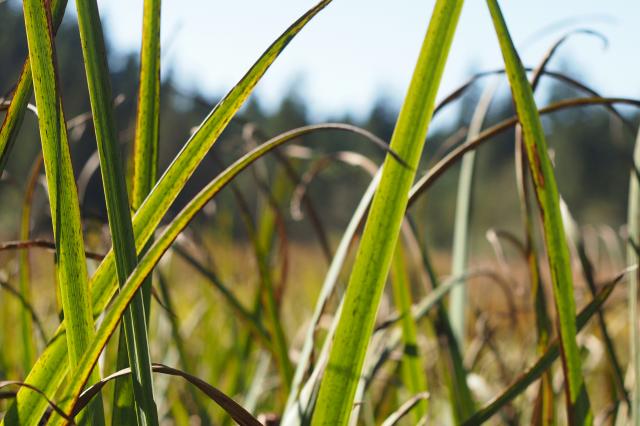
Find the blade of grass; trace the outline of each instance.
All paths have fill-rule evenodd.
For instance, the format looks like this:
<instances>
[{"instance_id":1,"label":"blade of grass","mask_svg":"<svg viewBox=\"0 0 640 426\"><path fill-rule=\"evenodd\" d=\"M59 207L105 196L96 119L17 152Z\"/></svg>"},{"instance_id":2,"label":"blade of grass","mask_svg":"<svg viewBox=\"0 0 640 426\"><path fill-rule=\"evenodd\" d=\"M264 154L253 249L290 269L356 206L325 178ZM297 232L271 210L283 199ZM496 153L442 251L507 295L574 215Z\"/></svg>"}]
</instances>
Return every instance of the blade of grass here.
<instances>
[{"instance_id":1,"label":"blade of grass","mask_svg":"<svg viewBox=\"0 0 640 426\"><path fill-rule=\"evenodd\" d=\"M132 202L134 211L139 208L155 184L157 179L159 139L160 91L160 26L161 0L144 0L143 21L138 101L134 145L134 172Z\"/></svg>"},{"instance_id":2,"label":"blade of grass","mask_svg":"<svg viewBox=\"0 0 640 426\"><path fill-rule=\"evenodd\" d=\"M359 375L363 364L367 345L373 329L375 317L406 207L409 190L413 180L435 104L435 98L463 2L438 0L436 3L414 74L393 134L390 146L409 166L404 166L388 155L385 161L380 184L374 197L345 296L345 305L332 346L327 368L321 383L317 404L311 423L317 425L327 424L334 425L347 424L350 415Z\"/></svg>"},{"instance_id":3,"label":"blade of grass","mask_svg":"<svg viewBox=\"0 0 640 426\"><path fill-rule=\"evenodd\" d=\"M522 221L524 230L524 252L527 262L532 298L536 321L537 339L537 351L539 355L545 351L552 333L552 321L549 316L546 297L540 272L538 257L539 251L534 236L534 229L535 217L531 207L528 175L526 171L527 157L525 152L521 125L515 125L515 146L514 153L516 181ZM532 418L532 425L541 425L555 423L556 407L552 383L552 371L548 370L541 379L534 411ZM539 65L534 69L530 79L533 93L537 89L543 72L556 51L571 33L569 33L552 45L543 58Z\"/></svg>"},{"instance_id":4,"label":"blade of grass","mask_svg":"<svg viewBox=\"0 0 640 426\"><path fill-rule=\"evenodd\" d=\"M447 343L445 349L447 356L442 358L441 365L445 375L445 380L449 394L450 404L454 421L458 423L475 411L475 403L467 382L467 371L463 362L463 357L451 326L445 304L440 300L436 313L434 324L438 337ZM435 272L426 243L418 241L418 235L412 220L408 220L411 232L406 234L413 236L421 258L422 265L427 274L432 286L431 294L438 292L442 285Z\"/></svg>"},{"instance_id":5,"label":"blade of grass","mask_svg":"<svg viewBox=\"0 0 640 426\"><path fill-rule=\"evenodd\" d=\"M452 274L457 275L463 273L467 267L469 247L469 226L471 210L472 188L475 164L475 150L466 154L463 158L458 183L454 228L452 255ZM467 305L466 286L461 286L452 290L449 302L449 316L452 328L457 339L459 347L463 350L465 338L465 313ZM493 82L485 89L472 116L466 141L472 140L477 137L481 130L486 116L497 88L497 82Z\"/></svg>"},{"instance_id":6,"label":"blade of grass","mask_svg":"<svg viewBox=\"0 0 640 426\"><path fill-rule=\"evenodd\" d=\"M630 335L629 334L630 369L633 373L634 380L631 395L632 404L631 411L631 423L635 426L640 425L640 335L638 309L637 303L638 297L638 285L640 270L631 275L628 292ZM627 265L637 265L640 261L636 248L640 242L640 129L637 135L633 156L633 165L630 174L627 220L628 232L627 257Z\"/></svg>"},{"instance_id":7,"label":"blade of grass","mask_svg":"<svg viewBox=\"0 0 640 426\"><path fill-rule=\"evenodd\" d=\"M143 8L142 41L140 61L139 89L133 155L133 173L132 208L135 212L151 190L157 179L159 134L160 80L160 22L161 0L145 0ZM126 424L133 408L133 390L129 381L124 378L115 380L114 391L114 399L113 424ZM128 367L126 341L123 337L126 333L123 326L118 349L117 370ZM145 321L149 321L152 278L151 275L142 288L141 295L145 312Z\"/></svg>"},{"instance_id":8,"label":"blade of grass","mask_svg":"<svg viewBox=\"0 0 640 426\"><path fill-rule=\"evenodd\" d=\"M38 0L23 1L24 18L31 63L33 68L35 97L39 115L39 125L41 141L48 186L52 221L56 245L56 269L67 329L68 360L72 364L78 363L94 335L87 270L77 194L67 139L66 127L59 90L56 70L51 16L44 3ZM89 409L87 420L97 425L105 423L101 400L97 399ZM92 378L98 379L97 369Z\"/></svg>"},{"instance_id":9,"label":"blade of grass","mask_svg":"<svg viewBox=\"0 0 640 426\"><path fill-rule=\"evenodd\" d=\"M119 151L116 128L113 115L111 87L103 33L96 0L76 0L76 6L83 54L93 117L93 121L100 160L100 165L106 201L108 220L111 233L118 282L121 287L137 263L137 255L128 201L125 178ZM151 425L155 426L159 425L156 405L153 396L153 387L146 318L142 293L140 292L127 312L123 321L127 346L129 362L133 372L131 378L134 398L135 414L139 426ZM116 419L130 423L134 419Z\"/></svg>"},{"instance_id":10,"label":"blade of grass","mask_svg":"<svg viewBox=\"0 0 640 426\"><path fill-rule=\"evenodd\" d=\"M424 394L428 391L426 373L418 347L416 324L410 314L412 303L411 288L406 269L405 258L401 240L399 240L393 257L391 268L391 280L395 304L401 317L402 333L402 341L404 349L400 368L403 382L409 395ZM414 410L416 424L428 411L428 400L424 398L417 401Z\"/></svg>"},{"instance_id":11,"label":"blade of grass","mask_svg":"<svg viewBox=\"0 0 640 426\"><path fill-rule=\"evenodd\" d=\"M581 361L576 339L575 304L572 275L568 249L559 208L559 198L552 166L548 156L545 138L529 82L509 34L503 17L496 0L487 0L504 59L510 84L520 123L523 129L524 139L542 218L559 324L567 401L567 413L569 421L573 424L591 424L593 420L588 397L581 371Z\"/></svg>"},{"instance_id":12,"label":"blade of grass","mask_svg":"<svg viewBox=\"0 0 640 426\"><path fill-rule=\"evenodd\" d=\"M338 282L338 277L347 257L351 243L366 213L378 184L380 176L379 171L369 185L356 208L338 245L326 275L318 297L316 301L316 305L307 330L292 383L291 389L282 419L287 419L290 411L294 417L299 413L295 406L300 405L299 400L304 377L310 367L316 331L322 315L326 308L327 302L333 293Z\"/></svg>"},{"instance_id":13,"label":"blade of grass","mask_svg":"<svg viewBox=\"0 0 640 426\"><path fill-rule=\"evenodd\" d=\"M29 58L27 58L24 63L15 89L12 95L12 99L0 130L0 176L4 170L9 155L18 135L22 123L26 112L28 103L31 97L33 88L33 80ZM67 0L55 0L46 3L51 5L51 15L52 31L54 35L61 23L67 4Z\"/></svg>"},{"instance_id":14,"label":"blade of grass","mask_svg":"<svg viewBox=\"0 0 640 426\"><path fill-rule=\"evenodd\" d=\"M332 0L323 0L308 11L284 32L266 51L242 79L216 107L182 150L146 200L136 213L133 222L137 250L142 249L179 192L204 156L231 119L250 95L259 80L287 45L313 17L329 4ZM65 339L56 338L37 361L29 377L43 389L56 389L62 381L68 367L63 364L66 355L60 351L64 352L65 348L60 342ZM92 302L96 315L100 314L117 290L114 257L111 250L91 279ZM27 422L37 422L46 408L46 404L39 400L35 394L20 390L9 412L13 417L17 416Z\"/></svg>"}]
</instances>

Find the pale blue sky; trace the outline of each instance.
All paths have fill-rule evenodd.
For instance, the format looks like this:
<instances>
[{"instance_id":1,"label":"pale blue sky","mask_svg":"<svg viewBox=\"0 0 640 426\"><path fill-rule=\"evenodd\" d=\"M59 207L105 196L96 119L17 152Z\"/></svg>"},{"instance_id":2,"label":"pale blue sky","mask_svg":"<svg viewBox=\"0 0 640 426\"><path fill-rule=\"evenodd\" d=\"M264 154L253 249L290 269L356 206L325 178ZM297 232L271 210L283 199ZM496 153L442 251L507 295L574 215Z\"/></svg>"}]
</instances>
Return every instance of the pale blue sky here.
<instances>
[{"instance_id":1,"label":"pale blue sky","mask_svg":"<svg viewBox=\"0 0 640 426\"><path fill-rule=\"evenodd\" d=\"M297 77L303 76L300 88L317 118L349 111L359 115L368 111L376 98L385 93L398 103L404 95L433 6L434 0L334 0L287 48L258 86L257 92L267 105L274 105ZM223 94L239 79L260 54L288 25L313 4L316 0L163 0L162 39L169 47L163 66L170 66L183 87L197 89L208 95ZM536 1L502 0L501 5L514 39L521 51L525 64L535 64L548 45L569 28L586 27L602 31L609 39L609 48L603 51L601 41L585 36L575 36L557 56L571 59L590 83L607 95L640 96L640 24L640 2L633 0L540 0ZM501 59L485 2L480 0L466 0L441 89L441 95L464 80L472 65L477 69L501 67ZM142 0L99 0L100 9L113 43L118 49L132 51L139 50ZM530 44L526 41L543 28L562 22L566 23Z\"/></svg>"}]
</instances>

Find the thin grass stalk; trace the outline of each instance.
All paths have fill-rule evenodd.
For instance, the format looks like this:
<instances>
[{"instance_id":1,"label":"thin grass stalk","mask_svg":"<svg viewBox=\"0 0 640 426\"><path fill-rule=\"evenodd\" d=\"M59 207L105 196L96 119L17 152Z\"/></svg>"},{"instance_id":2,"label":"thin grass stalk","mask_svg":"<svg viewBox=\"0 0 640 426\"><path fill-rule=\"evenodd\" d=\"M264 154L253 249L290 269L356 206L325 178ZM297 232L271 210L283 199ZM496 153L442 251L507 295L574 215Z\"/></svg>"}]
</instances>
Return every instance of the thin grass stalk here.
<instances>
[{"instance_id":1,"label":"thin grass stalk","mask_svg":"<svg viewBox=\"0 0 640 426\"><path fill-rule=\"evenodd\" d=\"M628 295L630 333L629 337L630 355L629 367L633 374L633 385L631 393L632 406L631 411L631 421L634 426L640 425L640 334L638 310L638 283L640 279L640 269L630 276ZM633 165L630 175L627 224L628 228L627 266L637 265L640 261L636 248L640 246L640 134L639 129L637 136L633 156Z\"/></svg>"},{"instance_id":2,"label":"thin grass stalk","mask_svg":"<svg viewBox=\"0 0 640 426\"><path fill-rule=\"evenodd\" d=\"M314 425L338 425L348 423L355 391L366 352L366 348L374 326L375 316L389 269L393 252L406 206L410 187L413 180L435 104L435 98L463 2L439 0L436 4L409 90L399 116L390 146L408 166L403 165L391 156L386 156L381 181L375 196L363 234L345 296L345 307L336 332L326 371L321 383L317 404L312 421Z\"/></svg>"},{"instance_id":3,"label":"thin grass stalk","mask_svg":"<svg viewBox=\"0 0 640 426\"><path fill-rule=\"evenodd\" d=\"M418 345L416 325L411 315L412 298L410 281L407 274L405 257L401 241L400 239L396 247L391 267L391 280L395 304L401 317L403 352L400 368L403 382L409 395L414 395L428 392L426 371L422 362ZM427 398L417 401L413 411L415 423L428 413L428 403Z\"/></svg>"},{"instance_id":4,"label":"thin grass stalk","mask_svg":"<svg viewBox=\"0 0 640 426\"><path fill-rule=\"evenodd\" d=\"M231 119L251 93L260 79L293 37L297 35L307 23L331 2L331 0L323 0L308 11L285 31L265 52L241 80L213 110L186 144L160 179L150 194L135 214L133 223L137 246L139 250L143 248L192 173L225 128ZM114 293L112 277L114 270L113 253L110 252L92 278L95 298L93 299L96 312L100 312Z\"/></svg>"},{"instance_id":5,"label":"thin grass stalk","mask_svg":"<svg viewBox=\"0 0 640 426\"><path fill-rule=\"evenodd\" d=\"M458 183L454 228L452 255L452 275L462 274L467 268L470 236L469 227L471 211L473 179L475 166L475 150L465 154L462 161ZM464 352L467 299L466 286L459 286L451 291L448 310L451 325L461 350ZM497 82L493 82L484 90L472 117L467 137L467 141L475 139L482 129L483 123L490 106L497 87Z\"/></svg>"},{"instance_id":6,"label":"thin grass stalk","mask_svg":"<svg viewBox=\"0 0 640 426\"><path fill-rule=\"evenodd\" d=\"M161 0L144 0L142 38L138 101L134 145L134 172L132 200L132 206L135 211L139 208L157 181L159 138L160 92L160 28Z\"/></svg>"},{"instance_id":7,"label":"thin grass stalk","mask_svg":"<svg viewBox=\"0 0 640 426\"><path fill-rule=\"evenodd\" d=\"M582 375L580 354L576 340L575 303L573 292L573 281L568 248L560 213L558 193L552 166L548 156L544 134L531 89L524 70L510 37L503 17L496 0L487 0L503 55L519 119L523 129L524 139L542 218L551 272L561 338L568 419L573 424L591 424L593 420L588 396Z\"/></svg>"},{"instance_id":8,"label":"thin grass stalk","mask_svg":"<svg viewBox=\"0 0 640 426\"><path fill-rule=\"evenodd\" d=\"M23 64L22 70L15 88L13 92L11 101L0 130L0 176L3 172L9 156L17 137L27 110L28 103L32 95L33 85L33 80L30 61L28 57ZM46 3L50 6L52 29L52 33L55 34L62 21L68 0L54 0Z\"/></svg>"},{"instance_id":9,"label":"thin grass stalk","mask_svg":"<svg viewBox=\"0 0 640 426\"><path fill-rule=\"evenodd\" d=\"M515 145L515 164L518 195L525 234L524 247L528 270L531 293L535 315L537 338L537 351L540 356L546 349L552 332L552 322L548 312L547 301L542 282L538 258L538 252L533 235L533 214L531 210L528 192L528 181L526 171L526 165L527 159L523 149L521 126L516 126ZM552 385L552 371L547 371L541 379L532 425L554 424L556 415L555 397Z\"/></svg>"},{"instance_id":10,"label":"thin grass stalk","mask_svg":"<svg viewBox=\"0 0 640 426\"><path fill-rule=\"evenodd\" d=\"M116 128L113 116L112 99L103 33L96 0L76 0L79 26L97 144L100 157L101 170L118 280L121 287L125 282L127 277L137 264L137 255L128 201L125 178L119 151ZM126 314L123 322L124 326L130 365L132 369L131 379L133 388L135 412L138 425L158 425L157 410L153 396L153 386L146 320L143 297L140 292Z\"/></svg>"},{"instance_id":11,"label":"thin grass stalk","mask_svg":"<svg viewBox=\"0 0 640 426\"><path fill-rule=\"evenodd\" d=\"M58 85L50 12L40 0L28 0L23 3L25 24L31 64L33 68L36 103L39 113L39 125L42 148L47 179L54 236L56 244L56 267L67 331L68 360L71 364L77 365L94 336L93 320L91 310L88 277L78 199L67 139L66 127ZM87 420L93 424L100 425L105 423L101 399L96 399L89 409ZM99 379L97 369L92 375L92 380Z\"/></svg>"},{"instance_id":12,"label":"thin grass stalk","mask_svg":"<svg viewBox=\"0 0 640 426\"><path fill-rule=\"evenodd\" d=\"M145 0L143 7L142 40L140 63L139 88L133 155L133 169L132 208L135 212L140 206L156 182L157 178L159 138L160 76L160 22L161 0ZM115 380L113 424L124 424L131 415L133 408L133 396L130 379L120 378ZM126 346L125 332L123 324L118 347L117 370L125 369L129 364ZM142 296L146 322L149 322L152 277L149 277L142 288Z\"/></svg>"},{"instance_id":13,"label":"thin grass stalk","mask_svg":"<svg viewBox=\"0 0 640 426\"><path fill-rule=\"evenodd\" d=\"M534 237L534 214L531 207L529 188L529 180L527 171L527 158L523 139L522 128L519 124L515 126L515 147L514 152L516 183L521 214L524 230L524 248L528 269L532 298L536 321L537 341L537 351L539 355L545 351L552 333L552 321L549 316L546 297L540 272L538 256L539 252ZM544 374L541 380L531 422L533 426L540 425L553 424L556 419L556 410L555 397L552 384L552 370ZM553 54L563 39L555 44L545 56L542 61L534 71L531 80L532 93L536 91L540 78Z\"/></svg>"}]
</instances>

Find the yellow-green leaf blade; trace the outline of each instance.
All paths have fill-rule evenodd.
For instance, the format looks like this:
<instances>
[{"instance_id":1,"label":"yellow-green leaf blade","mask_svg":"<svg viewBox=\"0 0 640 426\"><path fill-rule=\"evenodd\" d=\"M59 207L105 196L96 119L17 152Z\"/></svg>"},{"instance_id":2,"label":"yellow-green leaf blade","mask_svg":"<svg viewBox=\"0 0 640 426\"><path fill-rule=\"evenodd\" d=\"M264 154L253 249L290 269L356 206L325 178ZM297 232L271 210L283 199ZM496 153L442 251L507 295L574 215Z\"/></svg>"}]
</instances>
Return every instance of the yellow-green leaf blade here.
<instances>
[{"instance_id":1,"label":"yellow-green leaf blade","mask_svg":"<svg viewBox=\"0 0 640 426\"><path fill-rule=\"evenodd\" d=\"M558 317L568 400L567 408L570 421L576 424L590 424L592 420L588 397L582 375L580 354L576 340L575 305L572 274L568 247L561 217L558 192L552 165L548 155L545 137L531 87L509 34L503 17L496 0L487 0L502 52L519 120L522 126L525 144L537 198L541 213L553 285L553 290Z\"/></svg>"},{"instance_id":2,"label":"yellow-green leaf blade","mask_svg":"<svg viewBox=\"0 0 640 426\"><path fill-rule=\"evenodd\" d=\"M346 292L343 311L334 340L326 371L321 384L317 404L312 421L313 425L342 425L348 421L368 342L372 333L376 313L398 236L401 222L407 205L409 191L422 150L434 107L437 91L463 2L459 0L450 1L438 0L435 6L431 20L406 98L401 110L391 142L391 147L408 165L408 168L389 156L385 159L381 181L373 201Z\"/></svg>"}]
</instances>

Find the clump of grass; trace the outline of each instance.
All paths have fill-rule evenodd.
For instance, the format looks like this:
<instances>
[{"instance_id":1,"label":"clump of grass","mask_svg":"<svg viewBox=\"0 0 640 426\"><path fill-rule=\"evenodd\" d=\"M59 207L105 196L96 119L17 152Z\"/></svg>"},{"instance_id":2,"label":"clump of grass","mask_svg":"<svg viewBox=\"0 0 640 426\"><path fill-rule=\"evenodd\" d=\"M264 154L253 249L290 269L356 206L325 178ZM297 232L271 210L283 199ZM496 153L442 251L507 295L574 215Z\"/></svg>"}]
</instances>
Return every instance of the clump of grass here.
<instances>
[{"instance_id":1,"label":"clump of grass","mask_svg":"<svg viewBox=\"0 0 640 426\"><path fill-rule=\"evenodd\" d=\"M546 69L551 57L567 36L554 45L536 69L523 67L496 0L487 0L506 69L479 74L436 104L436 96L464 1L436 1L412 78L389 144L365 129L350 124L332 123L305 125L268 138L254 123L241 122L251 148L228 166L220 155L207 156L266 72L294 37L331 2L323 0L306 12L278 37L242 78L202 121L163 173L159 173L160 105L160 0L145 0L131 177L121 156L104 41L96 0L77 0L78 24L107 211L110 250L104 254L90 251L77 194L57 73L54 41L67 1L25 0L23 6L29 53L10 101L1 103L6 115L0 131L0 171L7 166L33 90L43 154L35 160L25 192L19 232L21 240L0 245L0 250L21 249L19 291L0 279L0 287L20 301L19 363L26 379L0 381L0 388L18 387L1 424L159 424L170 417L177 424L189 424L189 415L197 415L203 424L236 422L242 425L258 425L271 416L285 425L316 424L422 424L430 422L476 425L500 415L504 422L542 424L563 420L551 381L553 365L560 357L567 423L592 424L595 414L615 413L624 422L623 401L630 405L629 419L637 424L638 375L637 284L638 185L636 169L632 170L629 191L627 269L599 282L578 227L566 208L561 217L561 199L540 116L572 108L601 104L628 129L634 126L611 105L620 103L640 108L640 100L604 97L572 77ZM529 341L486 322L468 350L464 329L472 307L479 310L469 288L507 276L517 285L520 272L500 253L498 268L469 263L472 187L483 180L474 174L476 149L508 130L515 130L516 182L523 222L524 243L512 232L502 232L520 252L533 303L521 304L512 296L518 289L507 289L511 328L537 329L531 357L517 364L506 354L509 340L521 351ZM517 116L483 127L496 86L487 86L467 129L458 129L436 153L434 164L414 183L432 118L486 75L507 75ZM304 207L320 247L318 259L301 259L305 267L330 264L307 324L292 324L284 311L287 286L303 284L296 277L287 282L289 264L301 261L290 251L284 207L291 205L298 220ZM366 170L368 184L335 251L310 187L321 170L340 161ZM418 199L461 159L462 165L458 189L452 256L444 262L432 259L433 242L412 211ZM230 223L239 222L247 235L251 261L241 259L243 277L255 271L255 286L241 285L225 260L216 262L214 252L236 253L233 238L188 236L191 223L215 201L232 200ZM33 333L46 334L38 315L27 250L36 246L54 251L62 314L54 333L41 352ZM631 389L625 387L614 335L603 307L629 273L630 366L636 378ZM606 352L607 380L614 384L606 396L587 388L594 370L583 358L577 335L595 315ZM318 154L313 148L282 150L283 145L324 134L366 141L387 154L381 166L365 155L345 150ZM31 239L30 225L41 162L45 168L53 241ZM532 94L542 76L551 77L587 95L538 108ZM198 167L211 158L220 171L161 226ZM572 240L589 292L578 314L571 253L566 239ZM556 327L552 326L544 291L546 266L536 242L538 230L543 238L555 308ZM194 269L208 286L196 289L175 276ZM482 354L485 348L502 366L495 376ZM169 376L185 379L190 391L166 384ZM440 263L451 263L451 277L440 277ZM89 279L87 258L95 259L97 267ZM536 382L540 391L516 399ZM530 205L529 174L538 210ZM247 186L240 179L249 169L254 172ZM426 209L439 207L437 198L430 198ZM120 342L108 343L120 326ZM596 413L605 399L613 406ZM104 392L115 381L112 399ZM388 278L392 295L383 294ZM633 167L639 162L637 142ZM131 200L125 184L131 182Z\"/></svg>"}]
</instances>

